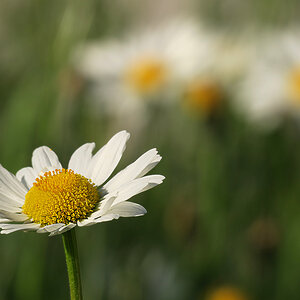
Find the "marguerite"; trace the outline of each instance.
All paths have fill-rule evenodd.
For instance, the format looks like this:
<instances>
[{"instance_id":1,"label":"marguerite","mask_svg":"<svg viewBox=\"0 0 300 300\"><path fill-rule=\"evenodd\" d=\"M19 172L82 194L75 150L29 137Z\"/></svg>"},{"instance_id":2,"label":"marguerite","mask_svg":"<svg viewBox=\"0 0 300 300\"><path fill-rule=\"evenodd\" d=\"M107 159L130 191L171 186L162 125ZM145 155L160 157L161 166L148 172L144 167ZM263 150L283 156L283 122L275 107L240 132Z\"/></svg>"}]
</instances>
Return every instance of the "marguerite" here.
<instances>
[{"instance_id":1,"label":"marguerite","mask_svg":"<svg viewBox=\"0 0 300 300\"><path fill-rule=\"evenodd\" d=\"M86 226L123 217L140 216L146 213L145 208L138 204L127 201L131 197L162 183L164 176L158 175L143 176L149 171L162 159L156 149L152 149L143 154L134 162L118 173L108 181L107 180L114 170L121 158L130 135L125 131L121 131L112 137L107 144L100 149L96 154L91 155L96 143L87 143L78 148L71 157L67 169L63 168L57 156L50 148L43 146L34 150L32 158L32 167L27 167L19 170L15 176L0 165L0 226L2 235L21 230L27 231L31 230L40 233L60 234L77 226Z\"/></svg>"},{"instance_id":2,"label":"marguerite","mask_svg":"<svg viewBox=\"0 0 300 300\"><path fill-rule=\"evenodd\" d=\"M89 43L78 48L74 56L74 65L77 71L92 83L89 90L93 112L98 105L100 113L105 112L109 115L126 121L126 126L131 126L134 130L144 122L147 115L147 105L155 100L161 104L172 103L178 98L180 87L185 78L189 78L196 73L199 67L207 64L207 53L212 53L212 36L190 19L176 19L159 25L149 30L141 30L137 33L127 35L123 40L119 39Z\"/></svg>"}]
</instances>

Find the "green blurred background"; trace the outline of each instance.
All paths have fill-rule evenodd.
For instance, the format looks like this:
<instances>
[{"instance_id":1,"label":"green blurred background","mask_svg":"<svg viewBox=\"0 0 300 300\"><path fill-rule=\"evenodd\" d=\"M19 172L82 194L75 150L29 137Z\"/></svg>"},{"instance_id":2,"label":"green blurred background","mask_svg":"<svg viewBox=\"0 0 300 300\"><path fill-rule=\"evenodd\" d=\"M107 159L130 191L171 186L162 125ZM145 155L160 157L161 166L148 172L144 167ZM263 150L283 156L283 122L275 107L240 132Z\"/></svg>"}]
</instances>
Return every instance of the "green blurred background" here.
<instances>
[{"instance_id":1,"label":"green blurred background","mask_svg":"<svg viewBox=\"0 0 300 300\"><path fill-rule=\"evenodd\" d=\"M161 299L166 300L189 299L206 299L211 291L223 286L242 291L244 298L225 297L217 299L297 300L300 294L300 202L300 155L300 129L291 122L266 134L254 129L227 106L213 118L198 118L177 107L157 106L150 113L150 120L140 133L133 132L118 170L122 168L150 148L157 147L163 159L153 172L167 176L165 182L160 186L133 199L146 207L148 213L144 217L119 220L77 230L78 243L85 299ZM200 21L216 28L225 28L236 33L237 29L250 26L258 29L284 26L297 21L299 5L296 1L239 1L235 0L217 1L130 1L89 0L83 1L13 1L3 0L0 4L0 114L1 164L13 173L25 166L29 165L33 148L45 144L54 149L65 166L72 152L84 142L95 141L100 148L117 130L126 129L111 125L111 121L102 115L90 114L86 104L89 96L84 80L74 72L70 64L70 58L76 46L88 40L117 36L160 13L165 18L184 10ZM0 236L0 300L47 299L68 299L67 276L61 237L19 232Z\"/></svg>"}]
</instances>

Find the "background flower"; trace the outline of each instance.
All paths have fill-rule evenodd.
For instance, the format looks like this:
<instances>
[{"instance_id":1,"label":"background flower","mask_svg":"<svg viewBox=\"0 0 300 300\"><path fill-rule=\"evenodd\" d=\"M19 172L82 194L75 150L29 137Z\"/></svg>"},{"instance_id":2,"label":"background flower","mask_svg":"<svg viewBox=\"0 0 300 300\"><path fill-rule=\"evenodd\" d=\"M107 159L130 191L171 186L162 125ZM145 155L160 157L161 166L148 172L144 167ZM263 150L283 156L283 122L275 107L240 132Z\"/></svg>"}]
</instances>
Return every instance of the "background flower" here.
<instances>
[{"instance_id":1,"label":"background flower","mask_svg":"<svg viewBox=\"0 0 300 300\"><path fill-rule=\"evenodd\" d=\"M238 104L243 110L246 116L255 124L264 128L273 128L277 126L286 118L298 118L299 112L299 107L298 103L300 98L299 85L300 87L299 72L300 58L299 51L300 47L299 38L299 33L294 30L287 30L287 31L272 33L267 35L262 43L258 46L256 55L242 84L241 91L237 98Z\"/></svg>"},{"instance_id":2,"label":"background flower","mask_svg":"<svg viewBox=\"0 0 300 300\"><path fill-rule=\"evenodd\" d=\"M77 49L73 59L76 69L91 82L92 104L93 110L99 106L98 113L106 112L110 115L123 119L123 123L130 126L134 130L142 124L148 116L148 106L155 101L162 107L173 102L179 97L184 80L198 73L198 69L210 64L213 59L213 36L195 22L189 19L180 18L142 28L138 31L125 34L123 39L115 39L92 42Z\"/></svg>"}]
</instances>

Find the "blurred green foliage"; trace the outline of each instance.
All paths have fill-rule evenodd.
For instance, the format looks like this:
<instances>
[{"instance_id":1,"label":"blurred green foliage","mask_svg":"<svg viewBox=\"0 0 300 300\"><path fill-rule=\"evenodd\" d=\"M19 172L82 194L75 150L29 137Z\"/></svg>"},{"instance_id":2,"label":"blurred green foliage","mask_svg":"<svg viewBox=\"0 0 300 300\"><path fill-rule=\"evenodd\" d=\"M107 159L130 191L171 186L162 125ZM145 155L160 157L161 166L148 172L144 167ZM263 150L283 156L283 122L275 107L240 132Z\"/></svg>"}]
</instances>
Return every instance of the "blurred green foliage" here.
<instances>
[{"instance_id":1,"label":"blurred green foliage","mask_svg":"<svg viewBox=\"0 0 300 300\"><path fill-rule=\"evenodd\" d=\"M211 120L197 119L178 109L163 108L153 118L140 137L132 136L119 169L150 148L157 147L163 159L154 172L166 175L166 183L142 195L137 196L136 200L147 208L148 214L142 218L123 219L77 230L85 299L203 299L209 289L225 284L242 288L251 299L299 299L300 268L297 263L300 259L300 184L299 128L289 124L267 135L255 131L227 109L219 116ZM112 134L106 119L89 115L85 105L86 97L84 90L70 68L70 54L75 46L87 39L120 34L123 28L133 24L134 7L119 1L5 1L0 2L1 27L0 32L0 97L0 137L1 141L0 156L1 164L12 172L30 164L31 153L36 146L47 145L54 149L65 166L73 150L84 142L95 141L99 148ZM20 232L0 237L0 300L49 299L68 299L67 275L60 236L50 238L45 235ZM283 18L284 9L273 7L278 1L246 1L252 12L267 13L266 20L274 25L293 20L294 15L290 13L297 4L291 1L287 3L287 14ZM217 0L198 4L199 13L217 26L221 23L231 22L229 13L221 11ZM280 21L270 15L269 5ZM258 23L263 23L264 17L260 15Z\"/></svg>"}]
</instances>

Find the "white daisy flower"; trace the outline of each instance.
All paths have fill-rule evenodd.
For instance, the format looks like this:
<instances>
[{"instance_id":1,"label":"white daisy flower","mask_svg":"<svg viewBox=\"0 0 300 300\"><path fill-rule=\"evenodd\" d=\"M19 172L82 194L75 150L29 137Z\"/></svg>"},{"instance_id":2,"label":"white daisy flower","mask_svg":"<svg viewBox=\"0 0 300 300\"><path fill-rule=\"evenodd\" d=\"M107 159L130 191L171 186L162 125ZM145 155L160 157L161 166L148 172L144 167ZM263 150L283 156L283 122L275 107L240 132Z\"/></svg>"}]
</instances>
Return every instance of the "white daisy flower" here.
<instances>
[{"instance_id":1,"label":"white daisy flower","mask_svg":"<svg viewBox=\"0 0 300 300\"><path fill-rule=\"evenodd\" d=\"M164 176L158 175L152 175L144 176L162 159L155 148L145 153L134 162L118 173L114 177L107 181L120 160L130 135L125 131L121 131L112 137L107 144L100 149L96 154L91 155L96 143L87 143L78 148L71 157L67 169L63 168L57 156L50 148L43 146L34 150L32 158L32 167L27 167L19 170L15 176L0 165L0 227L2 235L21 230L26 231L35 231L39 233L49 233L53 235L60 234L76 226L86 226L123 217L141 216L146 213L145 208L138 204L126 200L163 182Z\"/></svg>"},{"instance_id":2,"label":"white daisy flower","mask_svg":"<svg viewBox=\"0 0 300 300\"><path fill-rule=\"evenodd\" d=\"M204 30L200 30L196 24L190 20L178 19L148 30L141 31L123 40L114 40L103 42L96 42L82 46L74 57L74 63L77 70L93 82L92 89L94 104L98 103L101 109L113 114L122 116L130 114L130 119L144 113L146 100L163 99L165 103L175 98L178 91L178 83L195 73L199 65L205 65L208 61L202 58L204 53L211 51L211 40L209 36Z\"/></svg>"},{"instance_id":3,"label":"white daisy flower","mask_svg":"<svg viewBox=\"0 0 300 300\"><path fill-rule=\"evenodd\" d=\"M236 102L238 109L242 111L248 118L252 122L262 128L269 129L275 128L283 121L286 116L299 118L300 112L300 33L291 31L274 34L265 38L264 44L257 51L255 59L252 61L248 72L240 86L240 91L237 96Z\"/></svg>"}]
</instances>

